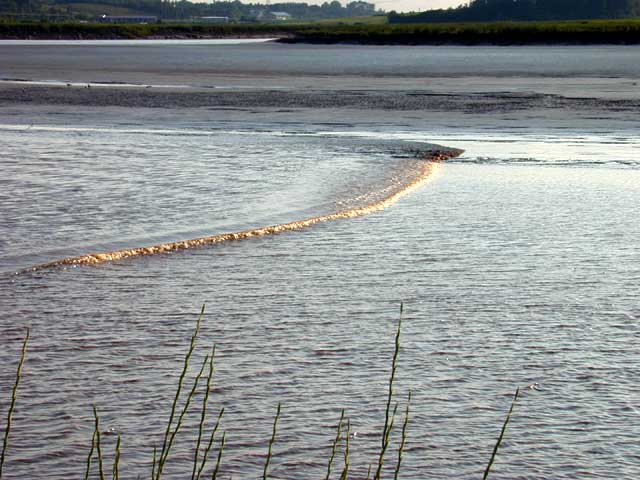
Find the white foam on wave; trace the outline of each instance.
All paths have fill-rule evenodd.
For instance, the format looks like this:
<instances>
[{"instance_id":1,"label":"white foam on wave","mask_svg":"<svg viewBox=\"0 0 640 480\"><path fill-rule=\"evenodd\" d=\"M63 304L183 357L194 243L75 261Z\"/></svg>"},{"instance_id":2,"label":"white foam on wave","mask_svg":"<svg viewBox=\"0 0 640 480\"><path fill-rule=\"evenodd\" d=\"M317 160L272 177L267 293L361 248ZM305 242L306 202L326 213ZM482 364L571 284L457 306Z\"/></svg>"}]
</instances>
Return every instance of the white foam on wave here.
<instances>
[{"instance_id":1,"label":"white foam on wave","mask_svg":"<svg viewBox=\"0 0 640 480\"><path fill-rule=\"evenodd\" d=\"M445 153L438 150L427 152L413 176L400 183L395 183L379 192L382 196L371 200L371 202L326 214L301 219L284 223L235 232L200 237L180 241L98 253L94 253L65 258L26 269L21 272L34 271L65 266L93 265L135 257L162 254L210 245L233 241L242 240L304 229L320 223L342 219L354 218L374 213L389 207L405 196L419 188L429 181L438 170L440 162L459 154L459 150ZM365 196L361 200L368 201L370 196Z\"/></svg>"},{"instance_id":2,"label":"white foam on wave","mask_svg":"<svg viewBox=\"0 0 640 480\"><path fill-rule=\"evenodd\" d=\"M628 168L640 168L640 139L630 131L626 132L596 132L588 134L580 133L547 131L543 133L511 132L492 132L463 130L418 132L414 131L361 131L317 132L313 136L351 137L375 140L388 140L412 142L432 142L440 144L454 144L468 153L452 161L459 162L494 163L511 164L532 163L550 165L605 165Z\"/></svg>"}]
</instances>

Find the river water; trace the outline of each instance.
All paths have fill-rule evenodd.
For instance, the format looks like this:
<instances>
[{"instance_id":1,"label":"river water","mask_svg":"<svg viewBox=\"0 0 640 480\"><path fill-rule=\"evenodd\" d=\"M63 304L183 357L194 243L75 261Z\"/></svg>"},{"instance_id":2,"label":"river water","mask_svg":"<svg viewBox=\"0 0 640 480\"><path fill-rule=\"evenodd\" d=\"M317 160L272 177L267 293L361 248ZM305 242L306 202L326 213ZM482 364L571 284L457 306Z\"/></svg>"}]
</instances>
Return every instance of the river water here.
<instances>
[{"instance_id":1,"label":"river water","mask_svg":"<svg viewBox=\"0 0 640 480\"><path fill-rule=\"evenodd\" d=\"M0 257L0 412L5 415L26 326L32 329L3 476L7 478L75 478L82 477L93 431L92 404L99 409L105 460L111 463L117 434L122 435L122 478L149 475L154 445L160 444L183 361L201 304L207 304L190 377L215 343L216 365L208 429L221 406L226 408L221 428L228 433L222 464L223 478L260 478L277 404L283 404L269 477L293 479L324 478L341 409L351 421L351 477L364 479L379 447L400 301L405 311L395 391L402 413L410 389L413 394L402 478L478 478L484 470L517 386L522 390L491 478L638 478L640 474L640 366L640 251L640 145L636 111L621 101L637 100L638 47L416 47L298 46L269 44L111 44L0 44L0 76L13 88L40 88L28 82L118 82L170 90L312 91L398 94L406 89L461 93L473 103L479 94L545 95L533 106L419 111L361 108L239 105L221 108L78 105L71 101L6 102L0 112L1 180ZM371 203L413 181L423 162L417 154L428 142L464 149L465 153L438 166L425 184L381 212L317 224L307 229L96 265L23 271L36 265L78 255L159 244L288 222ZM165 469L169 479L189 475L199 413L192 409ZM399 413L388 462L395 465L402 417ZM580 103L561 109L556 98L564 93ZM341 472L342 446L335 470ZM80 93L83 87L57 87Z\"/></svg>"}]
</instances>

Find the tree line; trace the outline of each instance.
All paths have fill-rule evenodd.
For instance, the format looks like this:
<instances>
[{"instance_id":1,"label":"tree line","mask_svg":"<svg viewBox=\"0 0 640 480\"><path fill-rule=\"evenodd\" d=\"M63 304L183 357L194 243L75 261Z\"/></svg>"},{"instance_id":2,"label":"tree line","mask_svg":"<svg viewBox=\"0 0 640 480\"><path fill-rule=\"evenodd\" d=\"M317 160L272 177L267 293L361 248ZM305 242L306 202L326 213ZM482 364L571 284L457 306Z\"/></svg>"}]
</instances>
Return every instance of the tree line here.
<instances>
[{"instance_id":1,"label":"tree line","mask_svg":"<svg viewBox=\"0 0 640 480\"><path fill-rule=\"evenodd\" d=\"M372 15L375 13L375 5L364 1L352 1L343 6L339 1L335 0L318 5L310 5L306 3L273 3L268 6L261 4L243 3L237 0L231 1L217 1L213 3L197 3L184 0L177 1L167 0L0 0L0 12L10 13L27 14L81 10L81 5L90 4L124 8L148 15L153 15L163 19L183 19L191 17L214 16L223 16L235 21L252 21L259 20L261 12L269 11L286 12L295 20L313 20Z\"/></svg>"},{"instance_id":2,"label":"tree line","mask_svg":"<svg viewBox=\"0 0 640 480\"><path fill-rule=\"evenodd\" d=\"M594 19L628 18L640 16L640 0L471 0L468 4L455 8L433 10L417 13L399 14L393 11L389 15L389 23L417 23L508 21Z\"/></svg>"}]
</instances>

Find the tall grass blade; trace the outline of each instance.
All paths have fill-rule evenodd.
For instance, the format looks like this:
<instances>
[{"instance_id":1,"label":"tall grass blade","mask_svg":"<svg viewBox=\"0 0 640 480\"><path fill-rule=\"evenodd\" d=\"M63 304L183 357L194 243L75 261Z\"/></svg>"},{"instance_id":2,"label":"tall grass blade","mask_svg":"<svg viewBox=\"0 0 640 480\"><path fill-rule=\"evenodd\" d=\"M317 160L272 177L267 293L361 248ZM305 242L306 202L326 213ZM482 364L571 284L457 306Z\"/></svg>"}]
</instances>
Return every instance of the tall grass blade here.
<instances>
[{"instance_id":1,"label":"tall grass blade","mask_svg":"<svg viewBox=\"0 0 640 480\"><path fill-rule=\"evenodd\" d=\"M88 480L89 478L91 462L92 459L95 446L96 438L96 431L94 427L94 431L93 433L91 446L86 462L86 468L84 480Z\"/></svg>"},{"instance_id":2,"label":"tall grass blade","mask_svg":"<svg viewBox=\"0 0 640 480\"><path fill-rule=\"evenodd\" d=\"M177 420L175 428L170 435L168 444L163 457L160 458L158 464L158 478L160 477L176 436L180 429L189 407L194 396L203 373L206 366L209 361L209 356L207 355L198 374L195 379L193 386L188 395L184 405Z\"/></svg>"},{"instance_id":3,"label":"tall grass blade","mask_svg":"<svg viewBox=\"0 0 640 480\"><path fill-rule=\"evenodd\" d=\"M392 413L391 419L389 423L389 427L387 431L387 437L385 443L385 447L388 448L389 442L389 438L395 424L395 420L396 418L399 405L397 402L394 406L394 409Z\"/></svg>"},{"instance_id":4,"label":"tall grass blade","mask_svg":"<svg viewBox=\"0 0 640 480\"><path fill-rule=\"evenodd\" d=\"M113 468L112 480L119 480L119 471L120 451L121 439L120 435L118 435L116 444L115 455L114 463Z\"/></svg>"},{"instance_id":5,"label":"tall grass blade","mask_svg":"<svg viewBox=\"0 0 640 480\"><path fill-rule=\"evenodd\" d=\"M338 443L340 439L345 412L343 408L341 415L337 428L337 432L332 446L332 452L330 456L326 475L325 480L329 480L331 472L333 462L337 451Z\"/></svg>"},{"instance_id":6,"label":"tall grass blade","mask_svg":"<svg viewBox=\"0 0 640 480\"><path fill-rule=\"evenodd\" d=\"M344 467L339 480L347 480L349 468L350 443L350 420L347 420L346 441L344 453Z\"/></svg>"},{"instance_id":7,"label":"tall grass blade","mask_svg":"<svg viewBox=\"0 0 640 480\"><path fill-rule=\"evenodd\" d=\"M400 315L395 340L395 344L394 353L392 361L392 367L389 381L388 394L385 416L385 427L383 431L386 435L388 429L390 409L393 396L393 386L397 367L397 363L400 347L400 338L404 307L402 302L400 308ZM382 441L383 447L386 440L383 434Z\"/></svg>"},{"instance_id":8,"label":"tall grass blade","mask_svg":"<svg viewBox=\"0 0 640 480\"><path fill-rule=\"evenodd\" d=\"M103 460L101 446L101 440L99 422L99 418L95 404L93 410L95 421L96 448L98 458L99 472L100 480L105 480L103 465Z\"/></svg>"},{"instance_id":9,"label":"tall grass blade","mask_svg":"<svg viewBox=\"0 0 640 480\"><path fill-rule=\"evenodd\" d=\"M7 416L7 420L3 442L2 452L0 458L0 479L2 478L2 474L6 453L8 449L8 444L12 421L13 414L17 397L17 392L21 378L21 372L26 354L28 342L30 337L30 329L27 328L25 339L23 343L21 354L16 373L16 377L12 392L11 401Z\"/></svg>"},{"instance_id":10,"label":"tall grass blade","mask_svg":"<svg viewBox=\"0 0 640 480\"><path fill-rule=\"evenodd\" d=\"M497 453L502 442L506 429L511 417L514 407L519 395L519 386L515 392L513 400L501 430L500 434L496 443L493 450L490 460L484 473L483 480L487 480L491 468L497 455Z\"/></svg>"},{"instance_id":11,"label":"tall grass blade","mask_svg":"<svg viewBox=\"0 0 640 480\"><path fill-rule=\"evenodd\" d=\"M387 432L387 437L385 441L384 447L379 454L378 465L374 476L374 480L380 480L382 473L382 469L384 465L384 461L386 453L388 449L389 443L389 438L390 434L393 429L397 412L399 405L396 403L389 422L389 426Z\"/></svg>"},{"instance_id":12,"label":"tall grass blade","mask_svg":"<svg viewBox=\"0 0 640 480\"><path fill-rule=\"evenodd\" d=\"M212 475L212 480L216 480L219 470L221 463L222 456L225 444L226 438L226 431L225 433L224 431L222 436L216 464Z\"/></svg>"},{"instance_id":13,"label":"tall grass blade","mask_svg":"<svg viewBox=\"0 0 640 480\"><path fill-rule=\"evenodd\" d=\"M397 462L394 476L394 480L398 480L399 476L404 449L406 444L407 432L407 428L409 420L410 412L410 406L412 395L412 393L410 389L405 412L405 416L402 429L401 442L398 452L398 458Z\"/></svg>"},{"instance_id":14,"label":"tall grass blade","mask_svg":"<svg viewBox=\"0 0 640 480\"><path fill-rule=\"evenodd\" d=\"M198 466L198 460L207 411L208 401L214 369L215 345L212 348L209 364L209 370L207 380L206 389L202 404L200 423L199 424L197 441L195 450L191 480L195 480Z\"/></svg>"},{"instance_id":15,"label":"tall grass blade","mask_svg":"<svg viewBox=\"0 0 640 480\"><path fill-rule=\"evenodd\" d=\"M277 430L277 424L280 416L281 410L281 402L278 403L277 412L274 421L272 434L271 438L269 442L268 451L266 460L263 475L263 480L267 480L268 469L272 455L272 448L275 441L276 434Z\"/></svg>"},{"instance_id":16,"label":"tall grass blade","mask_svg":"<svg viewBox=\"0 0 640 480\"><path fill-rule=\"evenodd\" d=\"M395 345L391 371L389 381L387 401L385 413L385 422L382 435L381 444L381 448L379 456L377 469L373 480L379 480L381 475L385 454L387 450L391 431L393 426L393 419L397 410L397 403L394 410L393 417L391 415L391 405L394 393L393 389L397 367L397 363L400 347L400 337L404 310L403 303L400 304L400 315L395 340Z\"/></svg>"},{"instance_id":17,"label":"tall grass blade","mask_svg":"<svg viewBox=\"0 0 640 480\"><path fill-rule=\"evenodd\" d=\"M153 453L152 470L152 480L155 479L156 472L157 458L157 447L154 443Z\"/></svg>"},{"instance_id":18,"label":"tall grass blade","mask_svg":"<svg viewBox=\"0 0 640 480\"><path fill-rule=\"evenodd\" d=\"M196 479L199 480L208 460L208 457L213 444L215 435L218 429L223 415L225 410L223 406L220 411L215 425L210 436L209 441L205 449L200 467L198 471Z\"/></svg>"},{"instance_id":19,"label":"tall grass blade","mask_svg":"<svg viewBox=\"0 0 640 480\"><path fill-rule=\"evenodd\" d=\"M179 378L178 385L172 406L163 441L163 445L160 451L157 464L157 471L155 476L155 480L159 480L162 472L161 470L162 460L165 456L165 454L169 440L172 426L176 411L178 401L182 390L182 386L188 369L190 359L196 346L196 341L199 331L201 323L205 310L205 305L203 305L199 316L196 323L194 334L192 335L189 349L185 357L181 374Z\"/></svg>"},{"instance_id":20,"label":"tall grass blade","mask_svg":"<svg viewBox=\"0 0 640 480\"><path fill-rule=\"evenodd\" d=\"M371 463L368 467L367 475L366 480L370 480L371 470L372 470L372 466Z\"/></svg>"}]
</instances>

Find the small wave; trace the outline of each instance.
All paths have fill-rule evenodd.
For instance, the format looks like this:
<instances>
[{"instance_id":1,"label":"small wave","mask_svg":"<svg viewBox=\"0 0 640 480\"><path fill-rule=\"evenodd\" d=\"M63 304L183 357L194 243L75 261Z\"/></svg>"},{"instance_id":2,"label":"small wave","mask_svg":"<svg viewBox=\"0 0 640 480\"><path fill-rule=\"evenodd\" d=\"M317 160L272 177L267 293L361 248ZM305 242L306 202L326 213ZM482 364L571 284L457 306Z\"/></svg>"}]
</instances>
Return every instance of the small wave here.
<instances>
[{"instance_id":1,"label":"small wave","mask_svg":"<svg viewBox=\"0 0 640 480\"><path fill-rule=\"evenodd\" d=\"M609 159L605 158L596 160L578 159L566 159L560 160L544 159L532 157L505 157L507 158L478 156L479 157L464 157L456 158L452 163L464 164L487 165L521 165L523 166L530 165L550 167L569 167L578 168L601 167L628 169L636 169L640 168L639 162L622 159Z\"/></svg>"},{"instance_id":2,"label":"small wave","mask_svg":"<svg viewBox=\"0 0 640 480\"><path fill-rule=\"evenodd\" d=\"M23 85L46 86L61 86L87 88L104 87L135 88L162 88L181 89L192 88L188 85L149 84L142 84L121 82L109 81L84 82L56 80L36 80L20 79L4 78L0 80L0 84L14 84Z\"/></svg>"},{"instance_id":3,"label":"small wave","mask_svg":"<svg viewBox=\"0 0 640 480\"><path fill-rule=\"evenodd\" d=\"M369 204L327 214L290 222L237 232L201 237L188 240L136 248L119 250L101 253L95 253L67 258L34 266L21 271L27 272L65 266L92 265L115 261L138 256L144 256L168 253L184 250L191 248L276 234L288 231L295 231L310 227L319 223L341 219L353 218L377 212L391 206L403 197L419 188L430 180L442 161L460 155L462 150L448 149L430 150L423 154L423 162L414 177L404 184L400 185L381 199Z\"/></svg>"}]
</instances>

